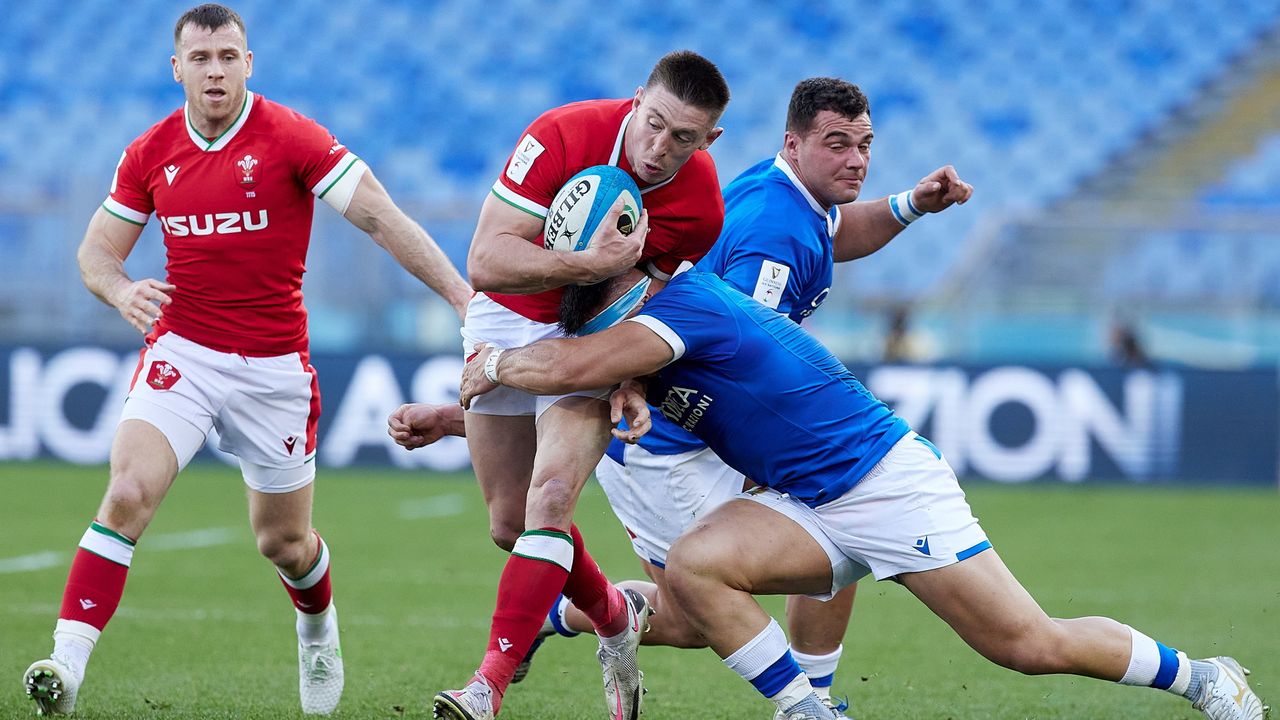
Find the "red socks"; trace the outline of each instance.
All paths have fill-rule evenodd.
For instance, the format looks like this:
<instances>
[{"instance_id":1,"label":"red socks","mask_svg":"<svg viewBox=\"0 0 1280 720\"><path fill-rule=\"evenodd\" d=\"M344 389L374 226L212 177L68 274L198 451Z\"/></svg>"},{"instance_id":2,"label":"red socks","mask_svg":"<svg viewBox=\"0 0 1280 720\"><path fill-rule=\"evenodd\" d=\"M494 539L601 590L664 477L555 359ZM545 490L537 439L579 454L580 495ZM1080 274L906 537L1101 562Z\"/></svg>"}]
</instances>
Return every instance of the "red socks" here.
<instances>
[{"instance_id":1,"label":"red socks","mask_svg":"<svg viewBox=\"0 0 1280 720\"><path fill-rule=\"evenodd\" d=\"M111 530L95 520L86 531L73 560L64 592L59 618L88 624L100 631L104 629L119 605L135 545L133 540Z\"/></svg>"}]
</instances>

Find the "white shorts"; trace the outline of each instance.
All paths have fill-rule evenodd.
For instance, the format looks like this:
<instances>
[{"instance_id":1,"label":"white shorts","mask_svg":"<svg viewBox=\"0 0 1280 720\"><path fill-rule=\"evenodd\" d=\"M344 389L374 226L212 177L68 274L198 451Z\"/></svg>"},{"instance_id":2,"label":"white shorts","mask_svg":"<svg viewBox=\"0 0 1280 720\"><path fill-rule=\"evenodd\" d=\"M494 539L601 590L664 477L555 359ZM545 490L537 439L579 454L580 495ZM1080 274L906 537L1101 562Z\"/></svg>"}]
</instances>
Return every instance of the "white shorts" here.
<instances>
[{"instance_id":1,"label":"white shorts","mask_svg":"<svg viewBox=\"0 0 1280 720\"><path fill-rule=\"evenodd\" d=\"M597 479L607 495L610 505L630 536L636 553L644 560L658 567L664 567L671 544L695 521L742 492L745 476L731 468L708 448L672 455L655 455L637 445L625 445L623 465L606 455L596 467Z\"/></svg>"},{"instance_id":2,"label":"white shorts","mask_svg":"<svg viewBox=\"0 0 1280 720\"><path fill-rule=\"evenodd\" d=\"M461 332L463 340L463 356L468 359L476 353L476 343L489 343L501 348L523 347L543 339L566 337L558 325L533 321L497 303L483 293L477 293L469 303ZM509 416L532 415L539 418L545 410L563 397L591 397L607 401L612 388L581 391L555 396L536 396L511 388L501 386L490 392L473 398L469 412L481 414Z\"/></svg>"},{"instance_id":3,"label":"white shorts","mask_svg":"<svg viewBox=\"0 0 1280 720\"><path fill-rule=\"evenodd\" d=\"M314 479L314 460L320 399L317 377L306 356L300 353L269 357L250 357L216 351L172 333L165 333L143 351L120 420L144 420L161 431L168 440L182 469L202 446L210 430L216 428L220 437L219 448L238 457L247 485L260 492L283 493L302 488Z\"/></svg>"},{"instance_id":4,"label":"white shorts","mask_svg":"<svg viewBox=\"0 0 1280 720\"><path fill-rule=\"evenodd\" d=\"M847 494L813 509L789 496L767 488L753 488L740 496L773 508L802 526L826 551L832 563L833 585L829 593L815 594L816 599L825 600L870 572L878 581L904 573L937 569L962 561L992 546L972 514L953 471L929 441L910 431Z\"/></svg>"}]
</instances>

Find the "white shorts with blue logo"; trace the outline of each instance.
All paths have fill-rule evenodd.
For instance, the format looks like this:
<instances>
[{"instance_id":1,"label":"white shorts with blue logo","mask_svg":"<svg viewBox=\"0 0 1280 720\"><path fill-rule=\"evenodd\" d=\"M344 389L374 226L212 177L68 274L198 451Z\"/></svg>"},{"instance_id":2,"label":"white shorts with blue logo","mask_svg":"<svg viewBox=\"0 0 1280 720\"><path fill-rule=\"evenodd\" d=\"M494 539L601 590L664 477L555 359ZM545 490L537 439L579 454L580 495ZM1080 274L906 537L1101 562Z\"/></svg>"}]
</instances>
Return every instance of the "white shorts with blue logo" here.
<instances>
[{"instance_id":1,"label":"white shorts with blue logo","mask_svg":"<svg viewBox=\"0 0 1280 720\"><path fill-rule=\"evenodd\" d=\"M611 507L632 539L633 547L641 559L659 567L664 567L671 544L695 521L742 492L745 476L731 468L708 448L670 455L652 454L639 445L625 445L622 465L606 455L596 467L597 479L607 495Z\"/></svg>"},{"instance_id":2,"label":"white shorts with blue logo","mask_svg":"<svg viewBox=\"0 0 1280 720\"><path fill-rule=\"evenodd\" d=\"M557 324L537 322L524 317L492 300L483 293L476 293L469 303L461 332L463 340L463 356L468 359L476 353L475 346L481 343L488 343L504 349L522 347L544 339L566 337ZM488 393L473 398L469 412L490 415L512 416L531 415L539 418L545 410L564 397L591 397L607 401L613 388L607 388L574 392L555 396L535 396L513 388L501 386Z\"/></svg>"},{"instance_id":3,"label":"white shorts with blue logo","mask_svg":"<svg viewBox=\"0 0 1280 720\"><path fill-rule=\"evenodd\" d=\"M963 560L992 547L966 501L955 474L931 443L911 431L846 494L814 509L785 494L766 488L754 488L738 496L770 507L801 525L824 548L832 564L833 584L830 592L811 596L824 601L870 572L878 581L904 573L938 569Z\"/></svg>"}]
</instances>

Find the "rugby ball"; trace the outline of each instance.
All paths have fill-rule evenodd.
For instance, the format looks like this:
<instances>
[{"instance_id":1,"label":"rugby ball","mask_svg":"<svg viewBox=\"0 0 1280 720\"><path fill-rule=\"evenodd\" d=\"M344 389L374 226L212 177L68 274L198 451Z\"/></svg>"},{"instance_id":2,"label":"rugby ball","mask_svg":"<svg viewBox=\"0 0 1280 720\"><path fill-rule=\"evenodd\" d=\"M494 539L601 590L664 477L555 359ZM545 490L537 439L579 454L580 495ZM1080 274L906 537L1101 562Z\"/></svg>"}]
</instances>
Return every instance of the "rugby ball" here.
<instances>
[{"instance_id":1,"label":"rugby ball","mask_svg":"<svg viewBox=\"0 0 1280 720\"><path fill-rule=\"evenodd\" d=\"M586 250L600 225L616 202L621 200L624 209L618 219L618 230L625 235L630 234L639 221L642 209L640 191L635 181L624 171L611 165L598 165L586 169L573 176L558 192L548 210L544 225L544 248L562 252L573 252Z\"/></svg>"}]
</instances>

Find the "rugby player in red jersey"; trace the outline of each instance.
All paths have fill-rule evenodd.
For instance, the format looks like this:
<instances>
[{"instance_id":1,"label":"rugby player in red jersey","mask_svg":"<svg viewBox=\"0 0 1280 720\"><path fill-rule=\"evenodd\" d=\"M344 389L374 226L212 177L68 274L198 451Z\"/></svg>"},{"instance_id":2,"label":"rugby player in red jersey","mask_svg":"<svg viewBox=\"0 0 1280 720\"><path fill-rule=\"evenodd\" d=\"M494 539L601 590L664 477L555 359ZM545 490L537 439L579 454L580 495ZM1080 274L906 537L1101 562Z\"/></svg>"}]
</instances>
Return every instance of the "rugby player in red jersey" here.
<instances>
[{"instance_id":1,"label":"rugby player in red jersey","mask_svg":"<svg viewBox=\"0 0 1280 720\"><path fill-rule=\"evenodd\" d=\"M472 353L477 342L512 348L562 334L556 323L563 287L598 282L638 264L658 277L670 277L682 262L696 262L717 239L723 222L723 202L713 161L706 150L723 131L716 125L729 99L728 85L714 64L693 52L679 51L663 56L631 99L582 101L546 111L527 128L483 206L468 258L469 276L479 293L469 304L463 329L464 353ZM496 716L505 691L560 592L586 613L598 633L609 717L631 719L638 715L642 686L634 655L650 609L643 595L611 586L587 552L572 518L578 496L610 439L609 387L561 396L535 396L505 388L485 396L466 413L465 424L473 465L489 510L491 535L498 545L512 552L499 583L488 649L475 676L462 689L440 692L433 701L436 716L464 720L481 720ZM640 186L645 213L634 232L623 236L608 219L588 250L576 253L550 253L541 246L544 220L556 192L578 171L600 164L615 165L630 173Z\"/></svg>"},{"instance_id":2,"label":"rugby player in red jersey","mask_svg":"<svg viewBox=\"0 0 1280 720\"><path fill-rule=\"evenodd\" d=\"M273 563L297 611L301 702L304 712L328 714L337 706L343 687L343 667L330 583L328 547L311 526L316 428L320 405L316 374L308 360L307 317L300 290L316 197L331 205L461 312L472 291L427 233L398 209L364 163L316 122L247 90L254 63L242 19L226 6L207 4L189 10L175 24L173 74L184 89L187 103L131 143L119 161L108 198L91 219L77 258L86 286L147 337L110 453L110 482L98 513L81 540L67 580L50 658L34 662L24 675L24 686L42 715L72 713L90 653L120 601L134 549L178 473L217 428L222 449L238 457L248 491L250 520L260 552ZM162 226L167 254L166 280L129 278L123 266L152 212Z\"/></svg>"}]
</instances>

